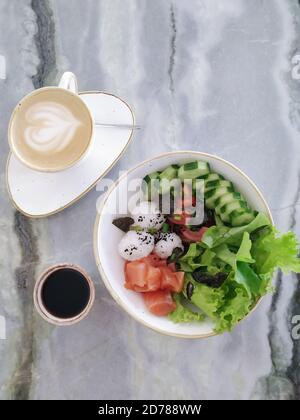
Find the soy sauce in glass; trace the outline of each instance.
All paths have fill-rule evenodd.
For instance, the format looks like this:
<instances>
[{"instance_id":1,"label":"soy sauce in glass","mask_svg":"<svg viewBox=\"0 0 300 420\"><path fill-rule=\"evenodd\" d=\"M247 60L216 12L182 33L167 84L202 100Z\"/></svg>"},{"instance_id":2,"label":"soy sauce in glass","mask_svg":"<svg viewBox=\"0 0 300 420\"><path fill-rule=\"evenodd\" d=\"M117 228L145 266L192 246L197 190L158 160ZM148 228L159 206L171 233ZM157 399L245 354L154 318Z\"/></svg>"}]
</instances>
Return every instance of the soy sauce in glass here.
<instances>
[{"instance_id":1,"label":"soy sauce in glass","mask_svg":"<svg viewBox=\"0 0 300 420\"><path fill-rule=\"evenodd\" d=\"M89 284L87 280L83 274L75 269L69 268L60 268L50 274L43 283L41 291L41 298L46 310L52 315L57 318L66 319L73 318L81 314L85 309L89 303L91 292Z\"/></svg>"}]
</instances>

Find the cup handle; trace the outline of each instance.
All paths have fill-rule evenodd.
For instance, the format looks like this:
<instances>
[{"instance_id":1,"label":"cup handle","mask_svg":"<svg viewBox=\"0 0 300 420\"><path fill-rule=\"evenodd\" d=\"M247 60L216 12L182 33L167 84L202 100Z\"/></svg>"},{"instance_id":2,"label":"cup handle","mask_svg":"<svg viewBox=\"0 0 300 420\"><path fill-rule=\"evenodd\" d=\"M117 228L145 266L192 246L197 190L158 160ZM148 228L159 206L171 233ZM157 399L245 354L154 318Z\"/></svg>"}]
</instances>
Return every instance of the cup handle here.
<instances>
[{"instance_id":1,"label":"cup handle","mask_svg":"<svg viewBox=\"0 0 300 420\"><path fill-rule=\"evenodd\" d=\"M74 73L68 71L63 74L61 78L58 86L61 88L69 90L76 94L78 94L78 86L77 79Z\"/></svg>"}]
</instances>

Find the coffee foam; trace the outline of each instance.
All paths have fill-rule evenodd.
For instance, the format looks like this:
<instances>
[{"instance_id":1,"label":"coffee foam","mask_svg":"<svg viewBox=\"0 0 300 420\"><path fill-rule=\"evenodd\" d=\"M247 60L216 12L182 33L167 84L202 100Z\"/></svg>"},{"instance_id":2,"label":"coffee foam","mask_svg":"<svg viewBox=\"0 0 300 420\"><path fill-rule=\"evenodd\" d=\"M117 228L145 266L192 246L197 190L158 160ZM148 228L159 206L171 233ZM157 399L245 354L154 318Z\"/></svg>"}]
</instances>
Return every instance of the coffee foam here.
<instances>
[{"instance_id":1,"label":"coffee foam","mask_svg":"<svg viewBox=\"0 0 300 420\"><path fill-rule=\"evenodd\" d=\"M15 110L9 126L9 139L12 149L24 164L38 170L55 171L62 170L73 165L84 155L87 150L92 138L93 128L92 119L88 109L80 97L60 88L50 87L52 88L43 88L34 92L23 99L18 105Z\"/></svg>"},{"instance_id":2,"label":"coffee foam","mask_svg":"<svg viewBox=\"0 0 300 420\"><path fill-rule=\"evenodd\" d=\"M24 139L28 146L38 152L43 153L57 153L67 148L74 138L77 130L82 124L67 107L60 103L49 101L41 101L29 106L25 114L25 118L27 126L24 131Z\"/></svg>"}]
</instances>

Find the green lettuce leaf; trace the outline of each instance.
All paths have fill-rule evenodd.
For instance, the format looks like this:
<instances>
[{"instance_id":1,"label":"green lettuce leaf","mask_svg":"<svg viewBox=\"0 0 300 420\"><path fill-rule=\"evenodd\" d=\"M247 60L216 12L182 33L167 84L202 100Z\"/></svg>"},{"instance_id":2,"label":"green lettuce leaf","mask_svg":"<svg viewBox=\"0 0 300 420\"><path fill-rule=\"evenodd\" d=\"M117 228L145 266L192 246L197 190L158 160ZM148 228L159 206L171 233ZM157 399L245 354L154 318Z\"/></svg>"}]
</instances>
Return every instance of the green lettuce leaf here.
<instances>
[{"instance_id":1,"label":"green lettuce leaf","mask_svg":"<svg viewBox=\"0 0 300 420\"><path fill-rule=\"evenodd\" d=\"M216 257L220 259L230 266L236 271L237 265L237 261L249 263L253 263L256 261L252 258L251 253L252 241L250 240L250 236L248 232L244 232L241 244L239 248L236 253L232 252L229 248L227 244L220 245L212 250L208 249L207 251L210 251L214 253Z\"/></svg>"},{"instance_id":2,"label":"green lettuce leaf","mask_svg":"<svg viewBox=\"0 0 300 420\"><path fill-rule=\"evenodd\" d=\"M215 215L215 222L216 226L220 227L221 226L225 226L223 222L220 217L216 214Z\"/></svg>"},{"instance_id":3,"label":"green lettuce leaf","mask_svg":"<svg viewBox=\"0 0 300 420\"><path fill-rule=\"evenodd\" d=\"M203 268L203 272L204 271L211 275L214 275L221 271L225 271L225 263L220 259L216 257L216 253L209 249L204 250L200 248L196 253L195 248L195 244L190 244L190 249L192 246L192 251L188 250L188 253L179 259L180 269L187 273L191 273L198 269ZM191 255L196 255L192 258ZM189 254L189 257L186 256Z\"/></svg>"},{"instance_id":4,"label":"green lettuce leaf","mask_svg":"<svg viewBox=\"0 0 300 420\"><path fill-rule=\"evenodd\" d=\"M224 264L217 258L216 257L216 253L209 249L206 249L202 255L200 261L200 267L202 267L207 273L211 275L215 275L219 272L224 269Z\"/></svg>"},{"instance_id":5,"label":"green lettuce leaf","mask_svg":"<svg viewBox=\"0 0 300 420\"><path fill-rule=\"evenodd\" d=\"M220 333L232 330L236 323L246 316L252 306L255 302L253 298L248 293L244 286L237 283L231 279L229 279L219 288L212 288L196 282L192 278L188 279L194 284L194 290L191 301L215 322L215 332Z\"/></svg>"},{"instance_id":6,"label":"green lettuce leaf","mask_svg":"<svg viewBox=\"0 0 300 420\"><path fill-rule=\"evenodd\" d=\"M236 253L230 251L228 245L223 244L213 249L217 257L225 262L232 267L232 271L230 275L233 280L238 284L244 286L246 290L249 297L258 295L262 281L260 278L250 266L249 263L254 263L255 261L252 257L250 252L252 245L252 241L250 240L250 236L248 232L244 232L242 241L240 247Z\"/></svg>"},{"instance_id":7,"label":"green lettuce leaf","mask_svg":"<svg viewBox=\"0 0 300 420\"><path fill-rule=\"evenodd\" d=\"M202 266L209 266L214 265L214 260L216 256L216 253L209 249L206 249L202 255L201 258L201 262Z\"/></svg>"},{"instance_id":8,"label":"green lettuce leaf","mask_svg":"<svg viewBox=\"0 0 300 420\"><path fill-rule=\"evenodd\" d=\"M187 252L187 253L180 258L180 261L189 261L190 258L195 258L199 256L200 256L203 251L204 250L200 247L199 247L197 243L191 243Z\"/></svg>"},{"instance_id":9,"label":"green lettuce leaf","mask_svg":"<svg viewBox=\"0 0 300 420\"><path fill-rule=\"evenodd\" d=\"M262 281L261 279L255 272L247 263L238 261L237 263L237 267L235 272L234 279L238 284L243 285L248 294L249 297L253 296L255 297L259 295L261 290Z\"/></svg>"},{"instance_id":10,"label":"green lettuce leaf","mask_svg":"<svg viewBox=\"0 0 300 420\"><path fill-rule=\"evenodd\" d=\"M219 246L215 248L214 247L214 252L218 259L222 260L224 262L234 268L236 267L236 254L230 251L229 247L225 244L223 244Z\"/></svg>"},{"instance_id":11,"label":"green lettuce leaf","mask_svg":"<svg viewBox=\"0 0 300 420\"><path fill-rule=\"evenodd\" d=\"M192 272L201 266L199 258L200 256L203 252L203 248L201 248L197 243L193 243L191 244L190 244L189 248L186 254L184 255L179 259L180 269L185 272L190 273Z\"/></svg>"},{"instance_id":12,"label":"green lettuce leaf","mask_svg":"<svg viewBox=\"0 0 300 420\"><path fill-rule=\"evenodd\" d=\"M191 244L187 253L180 260L181 268L187 272L186 281L193 282L194 289L190 301L215 322L215 331L219 333L232 330L235 325L248 314L259 298L271 290L271 282L275 269L279 268L285 273L292 271L300 274L300 260L298 256L299 243L294 233L280 234L271 224L266 215L259 213L253 221L245 226L232 228L219 224L208 229L202 239L201 243ZM213 288L195 281L191 273L197 269L214 276L219 272L228 273L227 280L218 288ZM191 314L186 314L186 308L178 304L178 312L173 315L177 319L190 319Z\"/></svg>"},{"instance_id":13,"label":"green lettuce leaf","mask_svg":"<svg viewBox=\"0 0 300 420\"><path fill-rule=\"evenodd\" d=\"M191 298L191 302L203 311L207 315L214 320L217 318L217 313L219 308L223 305L224 299L224 292L222 288L212 288L207 286L203 284L197 283L195 281L191 280L194 286L194 291Z\"/></svg>"},{"instance_id":14,"label":"green lettuce leaf","mask_svg":"<svg viewBox=\"0 0 300 420\"><path fill-rule=\"evenodd\" d=\"M244 232L242 241L236 255L236 260L242 262L250 263L254 263L256 261L252 258L251 254L252 242L250 239L250 236L248 232Z\"/></svg>"},{"instance_id":15,"label":"green lettuce leaf","mask_svg":"<svg viewBox=\"0 0 300 420\"><path fill-rule=\"evenodd\" d=\"M249 313L250 309L254 302L250 298L244 287L240 286L233 281L225 283L222 287L223 289L227 289L224 300L224 304L220 307L217 313L218 316L215 321L215 331L218 333L222 333L226 331L231 331L234 326Z\"/></svg>"},{"instance_id":16,"label":"green lettuce leaf","mask_svg":"<svg viewBox=\"0 0 300 420\"><path fill-rule=\"evenodd\" d=\"M223 226L213 226L208 229L205 233L202 238L201 243L205 245L209 248L213 248L222 244L225 243L229 245L240 246L243 236L244 232L250 233L262 227L270 225L270 221L267 216L263 213L259 213L252 222L247 225L239 227L231 228Z\"/></svg>"},{"instance_id":17,"label":"green lettuce leaf","mask_svg":"<svg viewBox=\"0 0 300 420\"><path fill-rule=\"evenodd\" d=\"M180 270L185 272L186 273L192 273L194 271L193 267L189 264L190 263L188 262L193 263L193 259L190 260L192 261L179 261Z\"/></svg>"},{"instance_id":18,"label":"green lettuce leaf","mask_svg":"<svg viewBox=\"0 0 300 420\"><path fill-rule=\"evenodd\" d=\"M297 237L293 232L288 232L284 234L280 234L275 227L269 227L258 234L252 246L252 255L255 260L254 268L257 273L272 276L276 268L280 268L285 273L292 271L298 273L300 272L300 259L298 258L299 244Z\"/></svg>"},{"instance_id":19,"label":"green lettuce leaf","mask_svg":"<svg viewBox=\"0 0 300 420\"><path fill-rule=\"evenodd\" d=\"M173 297L177 305L175 311L174 311L168 316L170 320L171 320L176 323L180 323L199 322L203 321L205 319L205 315L202 313L194 311L190 308L184 305L180 294L174 294Z\"/></svg>"}]
</instances>

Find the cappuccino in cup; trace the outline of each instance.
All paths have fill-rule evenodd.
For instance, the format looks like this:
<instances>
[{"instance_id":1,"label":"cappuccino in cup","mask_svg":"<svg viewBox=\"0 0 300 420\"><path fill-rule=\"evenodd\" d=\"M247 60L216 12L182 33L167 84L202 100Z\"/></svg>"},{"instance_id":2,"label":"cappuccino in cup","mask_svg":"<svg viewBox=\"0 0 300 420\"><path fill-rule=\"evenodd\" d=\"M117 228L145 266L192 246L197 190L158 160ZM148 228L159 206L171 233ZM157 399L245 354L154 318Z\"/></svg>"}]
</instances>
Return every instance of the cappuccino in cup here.
<instances>
[{"instance_id":1,"label":"cappuccino in cup","mask_svg":"<svg viewBox=\"0 0 300 420\"><path fill-rule=\"evenodd\" d=\"M72 166L83 157L90 145L93 132L93 122L89 109L77 94L69 90L58 87L47 87L36 90L24 98L15 109L10 121L9 132L9 140L11 148L13 152L19 160L29 167L38 171L53 172L63 170Z\"/></svg>"}]
</instances>

